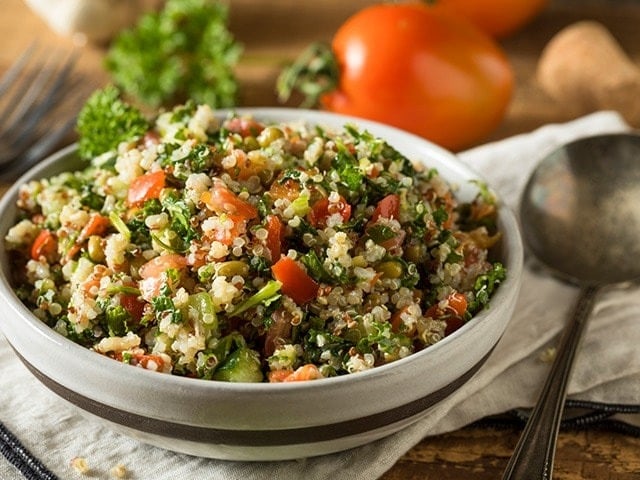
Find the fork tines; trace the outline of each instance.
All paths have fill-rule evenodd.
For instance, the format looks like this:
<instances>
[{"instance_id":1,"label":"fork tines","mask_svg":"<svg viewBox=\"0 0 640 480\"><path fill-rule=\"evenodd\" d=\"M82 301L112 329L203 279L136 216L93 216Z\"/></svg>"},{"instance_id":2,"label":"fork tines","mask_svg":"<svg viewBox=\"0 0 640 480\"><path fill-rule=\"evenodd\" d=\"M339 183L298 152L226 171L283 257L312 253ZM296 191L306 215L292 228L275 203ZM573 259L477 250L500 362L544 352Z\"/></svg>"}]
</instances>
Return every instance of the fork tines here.
<instances>
[{"instance_id":1,"label":"fork tines","mask_svg":"<svg viewBox=\"0 0 640 480\"><path fill-rule=\"evenodd\" d=\"M62 122L56 117L58 107L72 98L79 104L77 96L69 92L71 85L71 74L77 59L77 53L52 52L40 48L34 43L26 49L0 80L0 181L11 181L28 169L50 151L70 130L76 122L63 117Z\"/></svg>"}]
</instances>

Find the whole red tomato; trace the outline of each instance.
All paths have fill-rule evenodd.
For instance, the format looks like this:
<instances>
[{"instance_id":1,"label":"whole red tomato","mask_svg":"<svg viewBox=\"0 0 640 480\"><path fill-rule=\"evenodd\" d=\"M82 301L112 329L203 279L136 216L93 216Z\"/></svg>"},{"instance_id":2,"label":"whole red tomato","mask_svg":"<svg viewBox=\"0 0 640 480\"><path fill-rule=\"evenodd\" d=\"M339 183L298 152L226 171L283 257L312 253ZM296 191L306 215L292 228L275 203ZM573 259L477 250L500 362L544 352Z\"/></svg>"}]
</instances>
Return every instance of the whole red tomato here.
<instances>
[{"instance_id":1,"label":"whole red tomato","mask_svg":"<svg viewBox=\"0 0 640 480\"><path fill-rule=\"evenodd\" d=\"M496 38L503 38L517 31L541 12L548 2L547 0L437 0L441 5L451 9L458 14L465 17L481 29Z\"/></svg>"},{"instance_id":2,"label":"whole red tomato","mask_svg":"<svg viewBox=\"0 0 640 480\"><path fill-rule=\"evenodd\" d=\"M330 111L357 116L386 123L420 135L451 150L459 150L483 139L495 129L502 119L510 101L514 85L514 77L509 62L495 41L465 20L454 15L440 6L421 3L375 4L360 11L346 21L335 34L332 43L332 50L337 61L338 77L337 88L321 96L321 105Z\"/></svg>"}]
</instances>

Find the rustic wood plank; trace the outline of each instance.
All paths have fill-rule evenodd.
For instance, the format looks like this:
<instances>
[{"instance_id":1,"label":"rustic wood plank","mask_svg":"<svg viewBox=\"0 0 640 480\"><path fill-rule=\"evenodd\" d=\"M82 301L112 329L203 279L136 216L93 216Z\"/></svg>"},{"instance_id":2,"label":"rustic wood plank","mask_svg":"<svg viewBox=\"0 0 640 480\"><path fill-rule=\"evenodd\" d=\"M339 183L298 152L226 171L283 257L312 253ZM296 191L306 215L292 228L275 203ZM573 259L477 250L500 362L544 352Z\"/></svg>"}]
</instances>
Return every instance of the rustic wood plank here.
<instances>
[{"instance_id":1,"label":"rustic wood plank","mask_svg":"<svg viewBox=\"0 0 640 480\"><path fill-rule=\"evenodd\" d=\"M500 478L521 431L516 428L496 428L472 426L457 431L431 438L426 438L400 459L398 463L383 476L381 480L443 479L441 480L468 478L479 480ZM640 480L640 439L616 433L594 430L576 432L561 432L558 441L558 449L555 461L554 478L561 480L579 480L583 479L606 480Z\"/></svg>"}]
</instances>

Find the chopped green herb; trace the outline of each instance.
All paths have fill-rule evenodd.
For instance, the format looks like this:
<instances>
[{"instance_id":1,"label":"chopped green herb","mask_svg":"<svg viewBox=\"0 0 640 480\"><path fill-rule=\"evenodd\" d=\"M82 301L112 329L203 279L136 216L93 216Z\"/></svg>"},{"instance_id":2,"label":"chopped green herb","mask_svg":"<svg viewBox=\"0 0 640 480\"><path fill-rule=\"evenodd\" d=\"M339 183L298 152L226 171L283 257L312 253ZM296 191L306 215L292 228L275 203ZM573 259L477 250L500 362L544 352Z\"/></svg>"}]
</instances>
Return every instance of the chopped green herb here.
<instances>
[{"instance_id":1,"label":"chopped green herb","mask_svg":"<svg viewBox=\"0 0 640 480\"><path fill-rule=\"evenodd\" d=\"M360 171L357 164L357 160L348 151L345 146L338 146L338 153L333 160L332 165L340 178L340 182L352 192L358 191L362 186L364 176Z\"/></svg>"},{"instance_id":2,"label":"chopped green herb","mask_svg":"<svg viewBox=\"0 0 640 480\"><path fill-rule=\"evenodd\" d=\"M191 225L189 220L192 215L191 209L175 190L171 190L161 198L161 204L164 210L168 213L171 220L171 230L177 233L180 239L186 244L193 239L197 237L197 233Z\"/></svg>"},{"instance_id":3,"label":"chopped green herb","mask_svg":"<svg viewBox=\"0 0 640 480\"><path fill-rule=\"evenodd\" d=\"M79 135L78 152L83 159L91 159L98 156L116 149L122 141L132 141L140 138L148 131L150 126L148 121L138 109L129 104L122 101L119 90L113 86L108 86L101 90L98 90L91 95L79 113L76 128Z\"/></svg>"},{"instance_id":4,"label":"chopped green herb","mask_svg":"<svg viewBox=\"0 0 640 480\"><path fill-rule=\"evenodd\" d=\"M468 309L469 316L475 314L487 305L491 296L497 287L506 277L506 271L502 263L496 262L492 266L490 271L485 274L479 276L476 280L473 288L474 296L474 300L469 304Z\"/></svg>"},{"instance_id":5,"label":"chopped green herb","mask_svg":"<svg viewBox=\"0 0 640 480\"><path fill-rule=\"evenodd\" d=\"M122 32L115 38L108 52L105 64L115 83L131 96L150 106L170 105L191 99L215 107L230 107L235 105L238 87L234 70L241 53L241 48L227 28L227 5L218 0L167 0L162 11L145 14L133 28Z\"/></svg>"},{"instance_id":6,"label":"chopped green herb","mask_svg":"<svg viewBox=\"0 0 640 480\"><path fill-rule=\"evenodd\" d=\"M432 216L433 214L433 219L436 224L436 225L441 226L447 221L449 217L448 213L444 207L438 207L437 209L433 211Z\"/></svg>"},{"instance_id":7,"label":"chopped green herb","mask_svg":"<svg viewBox=\"0 0 640 480\"><path fill-rule=\"evenodd\" d=\"M282 285L279 281L271 280L257 292L242 303L236 306L230 314L232 316L238 315L260 304L268 305L279 298L280 296L279 292Z\"/></svg>"},{"instance_id":8,"label":"chopped green herb","mask_svg":"<svg viewBox=\"0 0 640 480\"><path fill-rule=\"evenodd\" d=\"M301 257L301 260L307 269L307 271L313 279L319 282L329 282L332 280L332 276L327 272L319 258L317 254L314 250L311 250Z\"/></svg>"},{"instance_id":9,"label":"chopped green herb","mask_svg":"<svg viewBox=\"0 0 640 480\"><path fill-rule=\"evenodd\" d=\"M108 217L111 223L118 232L126 238L129 239L131 238L131 232L129 228L125 223L115 211L111 211Z\"/></svg>"},{"instance_id":10,"label":"chopped green herb","mask_svg":"<svg viewBox=\"0 0 640 480\"><path fill-rule=\"evenodd\" d=\"M109 336L122 336L126 334L127 330L127 322L130 320L131 316L123 306L119 305L110 305L105 312L106 316L106 320L108 328Z\"/></svg>"},{"instance_id":11,"label":"chopped green herb","mask_svg":"<svg viewBox=\"0 0 640 480\"><path fill-rule=\"evenodd\" d=\"M159 321L168 316L172 323L181 323L183 320L182 312L178 309L176 307L171 297L164 295L160 295L153 298L152 303L155 313L156 320Z\"/></svg>"}]
</instances>

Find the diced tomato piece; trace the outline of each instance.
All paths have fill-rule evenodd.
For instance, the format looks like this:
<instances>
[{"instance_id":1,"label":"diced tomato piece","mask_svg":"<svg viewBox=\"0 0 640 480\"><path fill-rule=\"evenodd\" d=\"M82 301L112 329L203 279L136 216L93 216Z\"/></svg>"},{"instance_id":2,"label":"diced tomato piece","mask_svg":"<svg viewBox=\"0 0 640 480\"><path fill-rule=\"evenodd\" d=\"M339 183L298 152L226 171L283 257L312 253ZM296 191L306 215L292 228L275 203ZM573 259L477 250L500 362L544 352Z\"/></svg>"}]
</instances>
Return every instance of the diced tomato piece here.
<instances>
[{"instance_id":1,"label":"diced tomato piece","mask_svg":"<svg viewBox=\"0 0 640 480\"><path fill-rule=\"evenodd\" d=\"M135 366L139 366L143 368L161 372L165 370L165 360L160 355L150 354L135 354L131 360L131 364Z\"/></svg>"},{"instance_id":2,"label":"diced tomato piece","mask_svg":"<svg viewBox=\"0 0 640 480\"><path fill-rule=\"evenodd\" d=\"M250 178L250 177L259 175L266 167L266 158L259 155L248 156L247 153L240 149L236 149L231 153L235 159L235 166L225 169L233 179L246 180Z\"/></svg>"},{"instance_id":3,"label":"diced tomato piece","mask_svg":"<svg viewBox=\"0 0 640 480\"><path fill-rule=\"evenodd\" d=\"M150 199L158 198L162 190L165 187L166 177L164 170L159 170L154 172L150 172L137 177L132 181L127 194L127 203L131 206L139 205Z\"/></svg>"},{"instance_id":4,"label":"diced tomato piece","mask_svg":"<svg viewBox=\"0 0 640 480\"><path fill-rule=\"evenodd\" d=\"M287 179L282 182L278 179L271 184L269 191L269 195L274 199L286 199L290 201L293 201L300 196L300 185L295 181L291 179Z\"/></svg>"},{"instance_id":5,"label":"diced tomato piece","mask_svg":"<svg viewBox=\"0 0 640 480\"><path fill-rule=\"evenodd\" d=\"M152 302L154 298L159 296L165 282L165 281L162 277L158 276L157 277L153 276L153 277L144 278L139 281L138 286L141 293L141 297L148 302Z\"/></svg>"},{"instance_id":6,"label":"diced tomato piece","mask_svg":"<svg viewBox=\"0 0 640 480\"><path fill-rule=\"evenodd\" d=\"M132 294L122 294L120 298L120 303L131 316L136 323L140 321L143 315L146 302L143 301L138 295Z\"/></svg>"},{"instance_id":7,"label":"diced tomato piece","mask_svg":"<svg viewBox=\"0 0 640 480\"><path fill-rule=\"evenodd\" d=\"M273 370L268 373L268 379L270 383L277 383L285 381L285 379L293 373L293 369L281 369L277 370Z\"/></svg>"},{"instance_id":8,"label":"diced tomato piece","mask_svg":"<svg viewBox=\"0 0 640 480\"><path fill-rule=\"evenodd\" d=\"M351 218L351 205L340 195L337 202L332 202L327 198L322 198L314 203L307 217L310 223L316 228L322 228L326 227L328 218L335 214L339 214L345 223Z\"/></svg>"},{"instance_id":9,"label":"diced tomato piece","mask_svg":"<svg viewBox=\"0 0 640 480\"><path fill-rule=\"evenodd\" d=\"M289 257L281 257L271 268L272 272L275 279L282 283L281 291L293 299L299 305L304 304L314 299L318 293L319 286L305 271L296 261Z\"/></svg>"},{"instance_id":10,"label":"diced tomato piece","mask_svg":"<svg viewBox=\"0 0 640 480\"><path fill-rule=\"evenodd\" d=\"M463 316L468 307L466 297L461 292L453 292L446 298L446 306L443 308L440 307L440 303L433 305L426 311L425 315L433 318L437 318L446 315L452 315Z\"/></svg>"},{"instance_id":11,"label":"diced tomato piece","mask_svg":"<svg viewBox=\"0 0 640 480\"><path fill-rule=\"evenodd\" d=\"M97 279L90 279L81 283L80 287L86 294L91 295L95 295L95 294L98 290L100 286L100 281Z\"/></svg>"},{"instance_id":12,"label":"diced tomato piece","mask_svg":"<svg viewBox=\"0 0 640 480\"><path fill-rule=\"evenodd\" d=\"M461 316L466 312L468 304L467 300L464 294L458 292L454 292L447 298L448 305L447 309L452 310L456 315Z\"/></svg>"},{"instance_id":13,"label":"diced tomato piece","mask_svg":"<svg viewBox=\"0 0 640 480\"><path fill-rule=\"evenodd\" d=\"M184 256L174 253L170 253L155 257L150 260L141 266L139 270L139 275L144 278L160 277L162 273L169 269L176 269L180 270L185 268L187 265L187 260Z\"/></svg>"},{"instance_id":14,"label":"diced tomato piece","mask_svg":"<svg viewBox=\"0 0 640 480\"><path fill-rule=\"evenodd\" d=\"M266 126L254 119L234 117L224 123L224 127L226 127L230 132L239 134L243 137L252 136L258 136Z\"/></svg>"},{"instance_id":15,"label":"diced tomato piece","mask_svg":"<svg viewBox=\"0 0 640 480\"><path fill-rule=\"evenodd\" d=\"M400 200L397 194L389 194L378 202L370 220L367 225L367 227L374 225L380 218L391 219L398 219L400 207ZM378 243L388 250L401 246L406 236L406 232L402 229L393 237Z\"/></svg>"},{"instance_id":16,"label":"diced tomato piece","mask_svg":"<svg viewBox=\"0 0 640 480\"><path fill-rule=\"evenodd\" d=\"M432 305L425 313L425 316L431 318L444 320L447 324L445 330L445 336L448 335L458 329L465 324L464 315L466 312L468 307L468 303L464 294L457 292L453 292L446 298L446 306L442 309L439 304Z\"/></svg>"},{"instance_id":17,"label":"diced tomato piece","mask_svg":"<svg viewBox=\"0 0 640 480\"><path fill-rule=\"evenodd\" d=\"M257 218L258 212L254 206L247 202L241 199L227 188L222 186L214 186L212 190L209 190L202 193L200 200L207 205L208 208L219 214L223 214L236 215L242 217L247 220Z\"/></svg>"},{"instance_id":18,"label":"diced tomato piece","mask_svg":"<svg viewBox=\"0 0 640 480\"><path fill-rule=\"evenodd\" d=\"M80 252L81 248L80 244L76 243L72 245L71 245L69 249L66 253L62 259L62 263L66 263L70 261Z\"/></svg>"},{"instance_id":19,"label":"diced tomato piece","mask_svg":"<svg viewBox=\"0 0 640 480\"><path fill-rule=\"evenodd\" d=\"M380 243L381 246L388 250L392 250L394 248L401 246L406 236L406 231L402 230L397 233L397 235L387 240Z\"/></svg>"},{"instance_id":20,"label":"diced tomato piece","mask_svg":"<svg viewBox=\"0 0 640 480\"><path fill-rule=\"evenodd\" d=\"M63 259L63 263L70 261L80 252L82 245L90 236L95 235L103 236L110 225L110 220L106 217L96 213L91 215L89 220L82 229L78 237L75 242L66 253Z\"/></svg>"},{"instance_id":21,"label":"diced tomato piece","mask_svg":"<svg viewBox=\"0 0 640 480\"><path fill-rule=\"evenodd\" d=\"M317 366L313 364L307 364L302 366L297 369L290 375L283 380L284 382L297 381L313 380L314 379L322 378L322 375L319 370Z\"/></svg>"},{"instance_id":22,"label":"diced tomato piece","mask_svg":"<svg viewBox=\"0 0 640 480\"><path fill-rule=\"evenodd\" d=\"M138 283L138 287L141 293L141 297L148 302L151 302L155 297L159 295L162 288L166 283L167 279L163 277L162 273L170 269L183 270L187 265L187 259L179 254L165 254L154 258L141 266L139 270L139 275L143 278Z\"/></svg>"},{"instance_id":23,"label":"diced tomato piece","mask_svg":"<svg viewBox=\"0 0 640 480\"><path fill-rule=\"evenodd\" d=\"M277 215L268 215L266 218L267 235L266 246L270 253L272 263L276 262L280 259L284 237L284 225Z\"/></svg>"},{"instance_id":24,"label":"diced tomato piece","mask_svg":"<svg viewBox=\"0 0 640 480\"><path fill-rule=\"evenodd\" d=\"M136 359L139 365L146 369L149 368L152 361L157 366L157 370L162 370L164 365L164 361L162 357L155 355L146 354L144 355L136 356Z\"/></svg>"},{"instance_id":25,"label":"diced tomato piece","mask_svg":"<svg viewBox=\"0 0 640 480\"><path fill-rule=\"evenodd\" d=\"M213 239L225 245L231 245L234 239L246 232L246 218L239 215L225 215L225 220L231 221L234 225L230 228L215 229L212 234Z\"/></svg>"},{"instance_id":26,"label":"diced tomato piece","mask_svg":"<svg viewBox=\"0 0 640 480\"><path fill-rule=\"evenodd\" d=\"M39 260L42 255L50 261L57 252L58 243L55 235L49 229L42 229L32 244L30 253L32 260Z\"/></svg>"},{"instance_id":27,"label":"diced tomato piece","mask_svg":"<svg viewBox=\"0 0 640 480\"><path fill-rule=\"evenodd\" d=\"M463 326L465 322L462 318L455 316L446 319L446 325L444 334L446 337Z\"/></svg>"},{"instance_id":28,"label":"diced tomato piece","mask_svg":"<svg viewBox=\"0 0 640 480\"><path fill-rule=\"evenodd\" d=\"M389 194L378 202L378 203L371 218L371 222L376 222L380 217L387 218L391 218L398 219L399 215L400 200L397 194Z\"/></svg>"},{"instance_id":29,"label":"diced tomato piece","mask_svg":"<svg viewBox=\"0 0 640 480\"><path fill-rule=\"evenodd\" d=\"M400 332L403 323L402 318L402 314L408 311L408 305L398 310L393 313L390 320L391 326L392 331L396 333Z\"/></svg>"},{"instance_id":30,"label":"diced tomato piece","mask_svg":"<svg viewBox=\"0 0 640 480\"><path fill-rule=\"evenodd\" d=\"M286 369L276 370L269 373L268 376L270 382L281 382L304 381L318 379L323 377L316 365L312 364L305 364L294 371L290 369Z\"/></svg>"},{"instance_id":31,"label":"diced tomato piece","mask_svg":"<svg viewBox=\"0 0 640 480\"><path fill-rule=\"evenodd\" d=\"M110 221L108 217L96 213L92 214L89 220L80 233L79 240L83 241L84 240L93 235L102 236L107 230L110 225Z\"/></svg>"}]
</instances>

